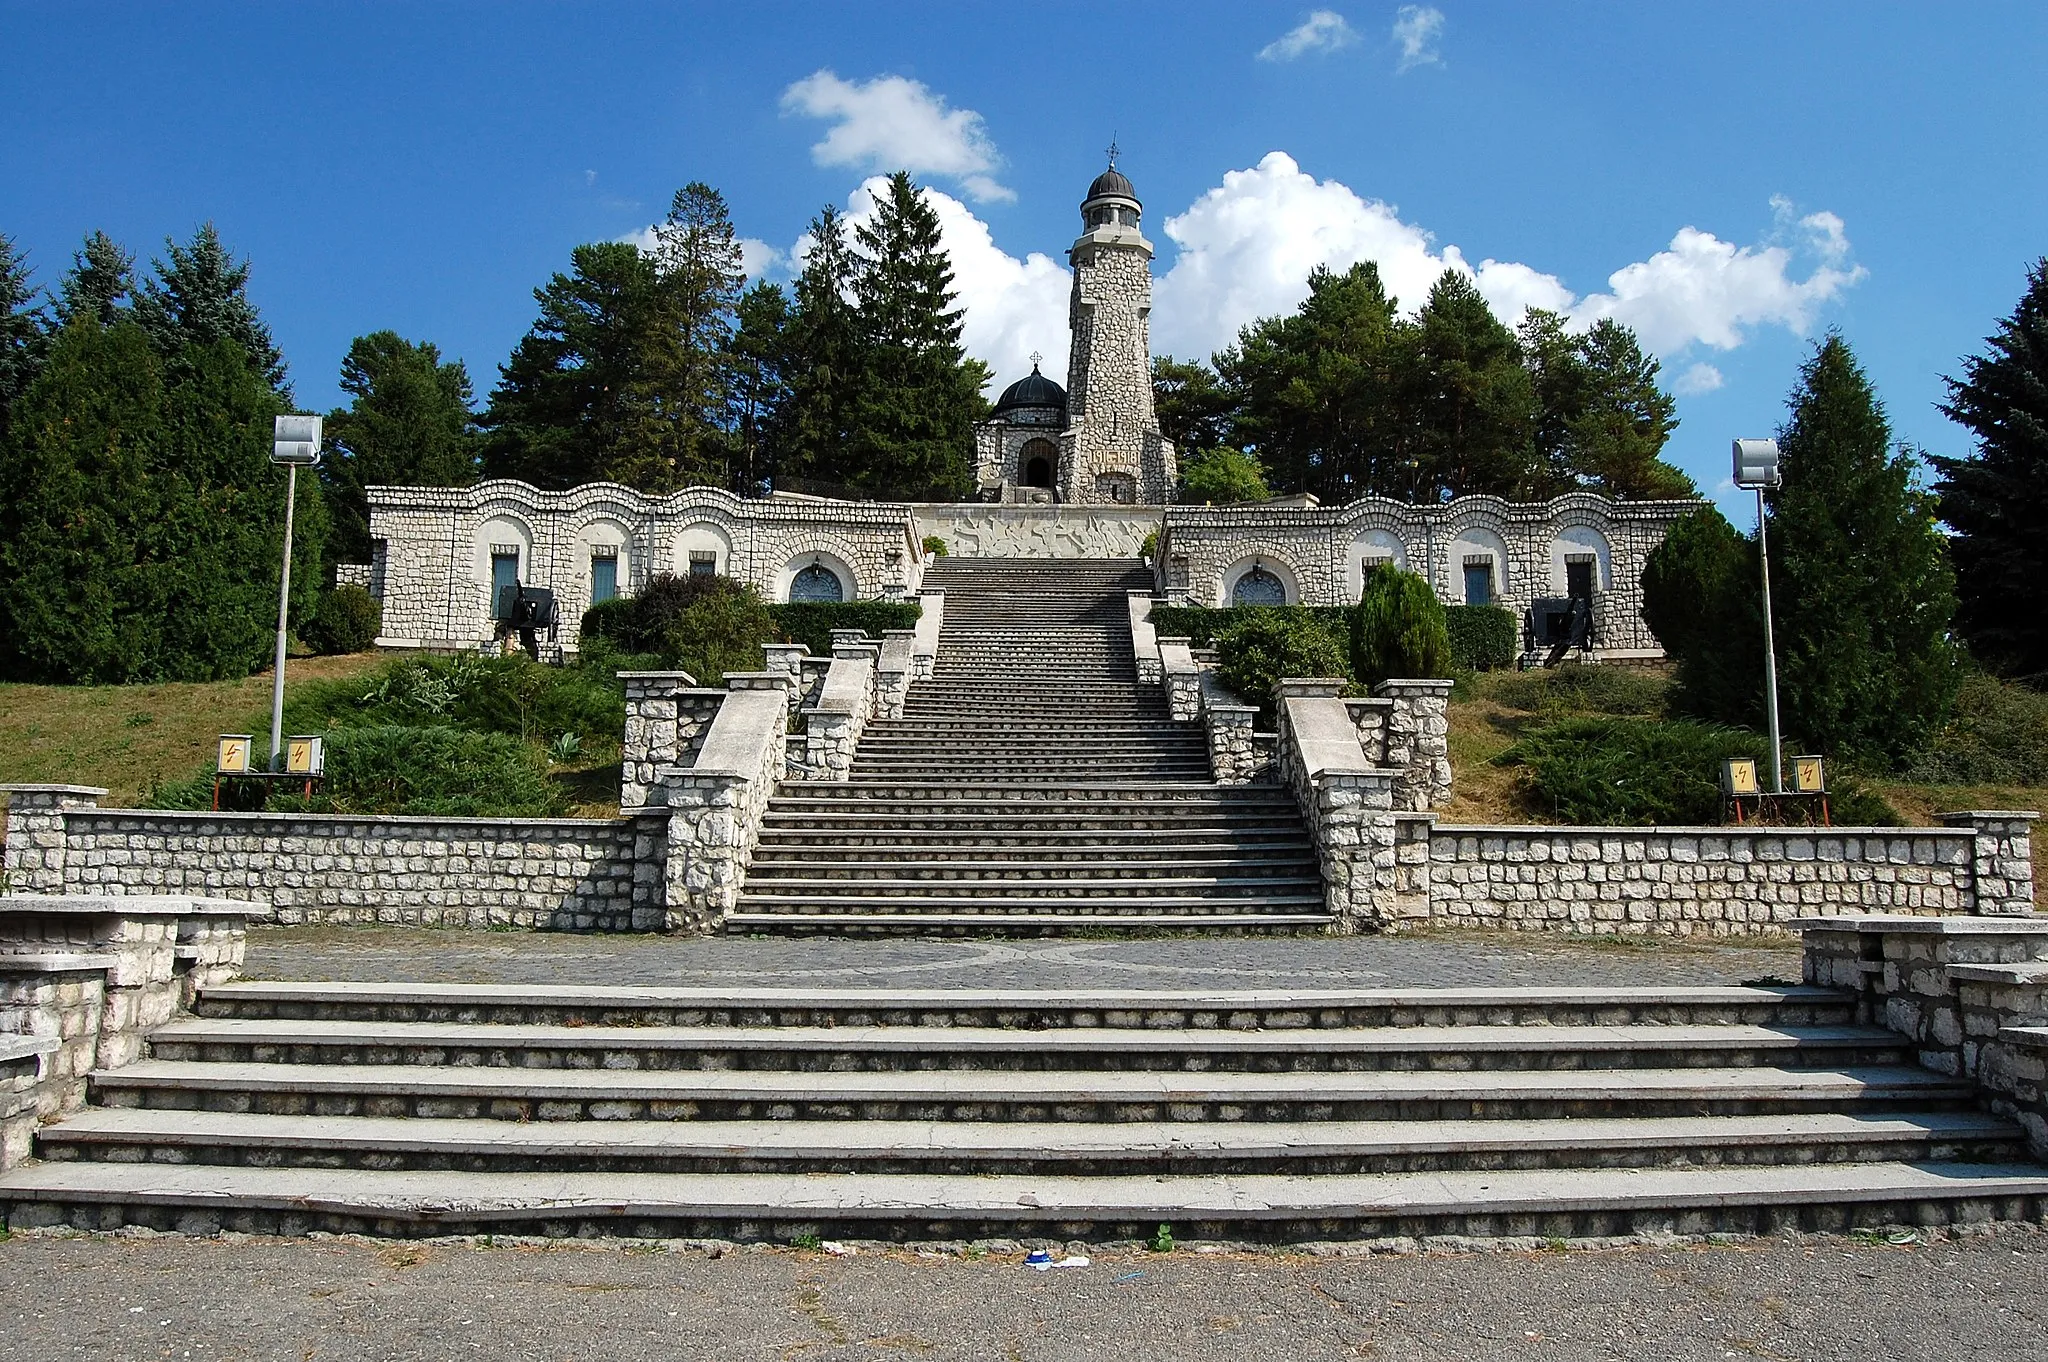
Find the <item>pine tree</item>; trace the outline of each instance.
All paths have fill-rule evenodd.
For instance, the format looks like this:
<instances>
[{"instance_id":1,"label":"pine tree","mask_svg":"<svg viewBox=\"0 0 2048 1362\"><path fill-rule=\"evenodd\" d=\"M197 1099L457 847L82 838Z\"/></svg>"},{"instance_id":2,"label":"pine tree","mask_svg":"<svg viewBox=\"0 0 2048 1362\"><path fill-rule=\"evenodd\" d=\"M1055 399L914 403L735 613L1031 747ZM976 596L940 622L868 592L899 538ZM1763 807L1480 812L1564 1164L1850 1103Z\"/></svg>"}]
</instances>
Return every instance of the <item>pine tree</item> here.
<instances>
[{"instance_id":1,"label":"pine tree","mask_svg":"<svg viewBox=\"0 0 2048 1362\"><path fill-rule=\"evenodd\" d=\"M1165 438L1183 452L1225 446L1231 437L1230 420L1233 408L1232 396L1213 369L1199 360L1182 362L1169 355L1153 358L1151 375L1156 417Z\"/></svg>"},{"instance_id":2,"label":"pine tree","mask_svg":"<svg viewBox=\"0 0 2048 1362\"><path fill-rule=\"evenodd\" d=\"M1446 269L1412 323L1401 329L1408 348L1401 360L1404 376L1401 418L1409 446L1421 472L1424 500L1443 495L1490 494L1516 500L1542 498L1556 489L1535 456L1536 391L1514 336L1495 316L1468 276Z\"/></svg>"},{"instance_id":3,"label":"pine tree","mask_svg":"<svg viewBox=\"0 0 2048 1362\"><path fill-rule=\"evenodd\" d=\"M773 482L778 464L775 434L777 418L787 400L791 313L788 297L778 285L762 279L743 294L737 308L737 326L728 350L731 376L727 424L733 444L735 482L749 492L763 481Z\"/></svg>"},{"instance_id":4,"label":"pine tree","mask_svg":"<svg viewBox=\"0 0 2048 1362\"><path fill-rule=\"evenodd\" d=\"M1566 418L1566 473L1576 484L1616 499L1690 498L1698 493L1688 477L1661 458L1662 450L1677 425L1674 400L1657 383L1660 361L1643 353L1633 331L1609 319L1601 319L1577 339L1575 347L1583 384L1577 408Z\"/></svg>"},{"instance_id":5,"label":"pine tree","mask_svg":"<svg viewBox=\"0 0 2048 1362\"><path fill-rule=\"evenodd\" d=\"M48 320L33 288L32 274L25 255L18 251L12 239L0 234L0 443L5 441L12 404L24 392L41 367L49 339Z\"/></svg>"},{"instance_id":6,"label":"pine tree","mask_svg":"<svg viewBox=\"0 0 2048 1362\"><path fill-rule=\"evenodd\" d=\"M663 408L675 485L727 483L727 445L724 427L732 382L729 346L736 324L736 307L745 278L739 246L723 196L708 184L694 181L675 193L667 219L655 229L654 259L665 314L663 330L650 350L648 380Z\"/></svg>"},{"instance_id":7,"label":"pine tree","mask_svg":"<svg viewBox=\"0 0 2048 1362\"><path fill-rule=\"evenodd\" d=\"M990 377L987 366L966 356L960 344L962 313L954 307L953 274L942 244L939 217L903 171L890 177L872 218L854 234L867 263L853 280L867 364L856 398L857 418L850 458L855 485L879 497L925 500L958 500L972 488L974 426L987 410L981 392Z\"/></svg>"},{"instance_id":8,"label":"pine tree","mask_svg":"<svg viewBox=\"0 0 2048 1362\"><path fill-rule=\"evenodd\" d=\"M74 255L73 266L62 281L52 310L59 329L82 317L89 317L102 326L112 326L125 311L134 290L133 257L101 231L94 231Z\"/></svg>"},{"instance_id":9,"label":"pine tree","mask_svg":"<svg viewBox=\"0 0 2048 1362\"><path fill-rule=\"evenodd\" d=\"M774 421L774 443L780 454L779 475L785 478L843 480L856 418L855 405L865 370L865 347L853 298L854 285L866 262L851 249L843 217L828 203L808 227L809 248L794 287L794 301L789 324L785 378L790 391Z\"/></svg>"},{"instance_id":10,"label":"pine tree","mask_svg":"<svg viewBox=\"0 0 2048 1362\"><path fill-rule=\"evenodd\" d=\"M329 544L335 562L367 562L371 551L366 488L373 485L462 486L477 480L477 443L470 406L474 395L466 368L459 360L443 361L432 342L413 343L387 329L354 339L343 362L339 384L351 399L350 407L333 411L326 420L328 451L320 469L332 520Z\"/></svg>"},{"instance_id":11,"label":"pine tree","mask_svg":"<svg viewBox=\"0 0 2048 1362\"><path fill-rule=\"evenodd\" d=\"M541 314L504 364L485 416L484 469L487 476L519 479L543 488L567 488L598 479L618 481L655 493L678 486L672 444L663 417L663 403L648 361L649 352L664 344L666 319L655 260L632 244L612 242L578 246L571 252L571 269L534 292Z\"/></svg>"},{"instance_id":12,"label":"pine tree","mask_svg":"<svg viewBox=\"0 0 2048 1362\"><path fill-rule=\"evenodd\" d=\"M1964 358L1962 379L1947 378L1948 399L1939 410L1975 434L1977 451L1966 457L1934 457L1941 518L1956 531L1950 542L1960 593L1958 624L1974 652L1988 664L2039 685L2048 684L2048 618L2036 603L2040 584L2048 578L2048 258L2029 268L2027 290L2012 313L1986 341L1987 353Z\"/></svg>"},{"instance_id":13,"label":"pine tree","mask_svg":"<svg viewBox=\"0 0 2048 1362\"><path fill-rule=\"evenodd\" d=\"M288 401L290 393L284 360L246 292L251 267L247 261L236 261L224 247L211 221L199 227L188 247L166 239L167 258L154 261L155 278L144 280L133 304L134 315L164 357L176 355L184 345L208 345L227 340L239 346L268 385Z\"/></svg>"},{"instance_id":14,"label":"pine tree","mask_svg":"<svg viewBox=\"0 0 2048 1362\"><path fill-rule=\"evenodd\" d=\"M1863 372L1840 335L1829 334L1802 368L1788 423L1779 431L1784 484L1767 495L1784 729L1825 751L1869 762L1898 763L1945 718L1958 681L1956 653L1948 634L1955 607L1955 577L1934 519L1934 498L1917 486L1913 456L1892 446L1889 424Z\"/></svg>"}]
</instances>

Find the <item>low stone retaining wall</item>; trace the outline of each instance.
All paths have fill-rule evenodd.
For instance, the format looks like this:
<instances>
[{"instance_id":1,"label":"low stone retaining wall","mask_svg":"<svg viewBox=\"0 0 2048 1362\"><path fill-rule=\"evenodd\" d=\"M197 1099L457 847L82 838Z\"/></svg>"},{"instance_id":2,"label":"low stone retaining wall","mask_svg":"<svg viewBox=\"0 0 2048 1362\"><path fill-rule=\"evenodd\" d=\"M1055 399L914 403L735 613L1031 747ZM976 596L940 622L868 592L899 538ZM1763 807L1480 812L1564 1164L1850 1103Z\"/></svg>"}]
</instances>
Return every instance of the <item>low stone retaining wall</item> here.
<instances>
[{"instance_id":1,"label":"low stone retaining wall","mask_svg":"<svg viewBox=\"0 0 2048 1362\"><path fill-rule=\"evenodd\" d=\"M503 819L241 813L98 809L104 791L88 787L11 787L5 862L13 889L43 893L251 895L272 903L275 920L285 923L382 923L472 928L515 927L573 930L648 930L662 927L667 812L616 819Z\"/></svg>"}]
</instances>

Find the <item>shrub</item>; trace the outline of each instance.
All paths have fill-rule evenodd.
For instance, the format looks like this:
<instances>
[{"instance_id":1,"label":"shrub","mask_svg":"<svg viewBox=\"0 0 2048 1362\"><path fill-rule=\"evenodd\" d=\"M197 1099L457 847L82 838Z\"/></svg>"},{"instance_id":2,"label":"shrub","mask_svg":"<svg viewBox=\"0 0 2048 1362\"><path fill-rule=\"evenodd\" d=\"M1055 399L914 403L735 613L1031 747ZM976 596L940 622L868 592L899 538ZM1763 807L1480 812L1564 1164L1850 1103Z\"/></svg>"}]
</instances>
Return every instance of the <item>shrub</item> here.
<instances>
[{"instance_id":1,"label":"shrub","mask_svg":"<svg viewBox=\"0 0 2048 1362\"><path fill-rule=\"evenodd\" d=\"M307 628L305 641L320 653L339 655L365 651L372 646L381 629L381 605L364 587L353 583L338 585L320 596L313 620Z\"/></svg>"},{"instance_id":2,"label":"shrub","mask_svg":"<svg viewBox=\"0 0 2048 1362\"><path fill-rule=\"evenodd\" d=\"M341 728L438 726L499 733L518 738L550 737L566 732L603 740L623 731L624 697L608 657L589 658L572 667L550 667L517 654L493 659L465 653L452 657L419 656L399 659L365 676L311 682L295 688L287 713L287 726L299 732L331 732Z\"/></svg>"},{"instance_id":3,"label":"shrub","mask_svg":"<svg viewBox=\"0 0 2048 1362\"><path fill-rule=\"evenodd\" d=\"M1344 636L1314 614L1287 607L1242 607L1232 613L1238 616L1214 638L1219 652L1217 678L1246 702L1271 713L1275 682L1284 677L1346 677Z\"/></svg>"},{"instance_id":4,"label":"shrub","mask_svg":"<svg viewBox=\"0 0 2048 1362\"><path fill-rule=\"evenodd\" d=\"M922 547L925 552L937 558L944 558L948 556L947 542L941 537L936 535L926 535L922 540Z\"/></svg>"},{"instance_id":5,"label":"shrub","mask_svg":"<svg viewBox=\"0 0 2048 1362\"><path fill-rule=\"evenodd\" d=\"M914 628L923 611L917 602L881 601L856 601L837 603L788 603L768 606L768 611L783 640L804 644L815 656L830 656L832 646L831 633L833 629L858 629L878 639L883 631Z\"/></svg>"},{"instance_id":6,"label":"shrub","mask_svg":"<svg viewBox=\"0 0 2048 1362\"><path fill-rule=\"evenodd\" d=\"M686 606L669 616L662 616L665 627L650 640L670 664L690 672L702 685L720 685L728 671L758 671L764 664L760 646L779 637L777 626L766 605L752 588L719 576L698 579L718 586L700 590Z\"/></svg>"},{"instance_id":7,"label":"shrub","mask_svg":"<svg viewBox=\"0 0 2048 1362\"><path fill-rule=\"evenodd\" d=\"M1958 693L1954 715L1911 762L1910 779L1924 783L1962 785L2048 785L2048 695L1981 674L1966 678Z\"/></svg>"},{"instance_id":8,"label":"shrub","mask_svg":"<svg viewBox=\"0 0 2048 1362\"><path fill-rule=\"evenodd\" d=\"M1159 533L1156 529L1148 532L1142 541L1140 547L1139 556L1149 563L1153 561L1158 545Z\"/></svg>"},{"instance_id":9,"label":"shrub","mask_svg":"<svg viewBox=\"0 0 2048 1362\"><path fill-rule=\"evenodd\" d=\"M1514 614L1506 608L1487 605L1452 605L1444 610L1450 657L1452 666L1470 670L1490 670L1512 666L1517 656L1517 627Z\"/></svg>"},{"instance_id":10,"label":"shrub","mask_svg":"<svg viewBox=\"0 0 2048 1362\"><path fill-rule=\"evenodd\" d=\"M1495 759L1495 764L1526 769L1525 794L1537 813L1571 825L1693 825L1718 823L1720 816L1719 766L1728 758L1750 757L1768 772L1767 742L1757 734L1720 725L1630 718L1588 717L1567 719L1532 731ZM1837 775L1831 805L1835 821L1863 825L1896 825L1900 820L1884 801L1850 778Z\"/></svg>"},{"instance_id":11,"label":"shrub","mask_svg":"<svg viewBox=\"0 0 2048 1362\"><path fill-rule=\"evenodd\" d=\"M1662 676L1615 666L1568 663L1553 669L1506 673L1490 679L1486 688L1489 697L1509 708L1552 714L1598 714L1628 716L1659 716L1663 712L1670 685Z\"/></svg>"},{"instance_id":12,"label":"shrub","mask_svg":"<svg viewBox=\"0 0 2048 1362\"><path fill-rule=\"evenodd\" d=\"M1367 575L1359 604L1352 609L1349 634L1350 674L1362 683L1373 684L1391 678L1439 678L1448 675L1451 656L1442 607L1428 583L1421 576L1384 565L1373 568Z\"/></svg>"},{"instance_id":13,"label":"shrub","mask_svg":"<svg viewBox=\"0 0 2048 1362\"><path fill-rule=\"evenodd\" d=\"M1225 448L1212 448L1195 453L1182 467L1182 501L1197 504L1227 504L1270 500L1271 493L1265 480L1265 470L1257 458L1241 451Z\"/></svg>"},{"instance_id":14,"label":"shrub","mask_svg":"<svg viewBox=\"0 0 2048 1362\"><path fill-rule=\"evenodd\" d=\"M579 646L587 651L593 643L606 643L621 650L638 651L644 647L644 641L638 637L637 618L638 605L635 598L620 596L592 604L582 616L579 633Z\"/></svg>"}]
</instances>

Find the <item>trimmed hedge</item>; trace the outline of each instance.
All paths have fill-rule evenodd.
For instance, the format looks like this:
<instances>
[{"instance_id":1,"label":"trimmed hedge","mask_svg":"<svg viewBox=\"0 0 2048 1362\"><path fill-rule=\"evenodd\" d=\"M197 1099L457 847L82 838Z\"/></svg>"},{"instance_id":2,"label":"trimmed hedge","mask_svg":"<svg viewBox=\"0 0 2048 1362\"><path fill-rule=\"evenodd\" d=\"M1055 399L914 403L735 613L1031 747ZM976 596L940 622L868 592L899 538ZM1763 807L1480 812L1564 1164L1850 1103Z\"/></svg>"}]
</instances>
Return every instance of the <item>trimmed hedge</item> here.
<instances>
[{"instance_id":1,"label":"trimmed hedge","mask_svg":"<svg viewBox=\"0 0 2048 1362\"><path fill-rule=\"evenodd\" d=\"M358 653L370 648L379 634L381 625L381 605L364 587L353 583L338 585L320 596L314 618L304 631L305 641L322 654L337 655Z\"/></svg>"},{"instance_id":2,"label":"trimmed hedge","mask_svg":"<svg viewBox=\"0 0 2048 1362\"><path fill-rule=\"evenodd\" d=\"M1469 670L1489 670L1511 666L1517 658L1518 630L1514 613L1503 607L1488 605L1454 605L1445 608L1445 622L1449 637L1451 661L1454 666Z\"/></svg>"},{"instance_id":3,"label":"trimmed hedge","mask_svg":"<svg viewBox=\"0 0 2048 1362\"><path fill-rule=\"evenodd\" d=\"M855 601L836 603L799 603L770 605L768 612L784 640L805 645L814 656L830 656L832 647L831 633L835 629L858 629L876 639L886 630L913 629L921 615L921 606L915 602L875 601Z\"/></svg>"}]
</instances>

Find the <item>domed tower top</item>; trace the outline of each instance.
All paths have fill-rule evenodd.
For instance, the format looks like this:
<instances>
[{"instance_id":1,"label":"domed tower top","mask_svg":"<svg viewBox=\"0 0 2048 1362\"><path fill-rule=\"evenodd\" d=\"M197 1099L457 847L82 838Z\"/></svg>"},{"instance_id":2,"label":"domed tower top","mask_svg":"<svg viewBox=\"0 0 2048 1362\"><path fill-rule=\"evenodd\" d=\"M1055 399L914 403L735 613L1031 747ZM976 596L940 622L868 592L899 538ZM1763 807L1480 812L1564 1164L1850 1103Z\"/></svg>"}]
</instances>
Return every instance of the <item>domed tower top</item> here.
<instances>
[{"instance_id":1,"label":"domed tower top","mask_svg":"<svg viewBox=\"0 0 2048 1362\"><path fill-rule=\"evenodd\" d=\"M1085 231L1091 232L1103 227L1120 227L1136 231L1140 224L1142 205L1131 182L1116 166L1117 148L1113 142L1109 150L1109 163L1107 169L1093 180L1081 207Z\"/></svg>"}]
</instances>

